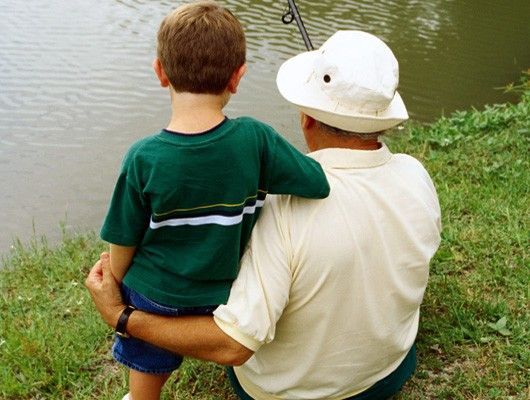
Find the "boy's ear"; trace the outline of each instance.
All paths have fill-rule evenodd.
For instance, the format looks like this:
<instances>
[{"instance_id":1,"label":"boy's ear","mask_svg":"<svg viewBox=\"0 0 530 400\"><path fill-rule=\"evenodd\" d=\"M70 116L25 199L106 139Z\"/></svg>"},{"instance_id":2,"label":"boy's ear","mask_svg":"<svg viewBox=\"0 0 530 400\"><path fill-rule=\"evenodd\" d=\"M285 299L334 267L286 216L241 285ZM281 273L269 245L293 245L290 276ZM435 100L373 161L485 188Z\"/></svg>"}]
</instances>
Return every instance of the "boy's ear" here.
<instances>
[{"instance_id":1,"label":"boy's ear","mask_svg":"<svg viewBox=\"0 0 530 400\"><path fill-rule=\"evenodd\" d=\"M227 88L227 89L230 93L235 94L237 91L238 86L240 82L240 81L246 72L247 70L247 66L248 65L244 64L238 68L234 71L228 83Z\"/></svg>"},{"instance_id":2,"label":"boy's ear","mask_svg":"<svg viewBox=\"0 0 530 400\"><path fill-rule=\"evenodd\" d=\"M159 80L161 86L164 87L168 87L169 85L169 81L164 70L159 58L155 58L152 64L154 70L156 75Z\"/></svg>"}]
</instances>

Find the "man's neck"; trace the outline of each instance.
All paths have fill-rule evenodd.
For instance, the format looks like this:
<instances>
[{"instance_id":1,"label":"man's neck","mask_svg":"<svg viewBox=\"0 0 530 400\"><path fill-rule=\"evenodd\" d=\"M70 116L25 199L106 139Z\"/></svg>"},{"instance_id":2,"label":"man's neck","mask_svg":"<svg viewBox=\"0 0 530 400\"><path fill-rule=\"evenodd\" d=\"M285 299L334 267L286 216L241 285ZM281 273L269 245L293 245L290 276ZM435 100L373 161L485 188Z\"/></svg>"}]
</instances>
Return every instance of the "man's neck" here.
<instances>
[{"instance_id":1,"label":"man's neck","mask_svg":"<svg viewBox=\"0 0 530 400\"><path fill-rule=\"evenodd\" d=\"M214 127L223 121L225 117L222 110L230 97L226 94L215 95L211 94L199 94L183 92L177 93L171 90L171 96L172 112L171 119L167 127L168 130L186 134L192 134L204 132Z\"/></svg>"},{"instance_id":2,"label":"man's neck","mask_svg":"<svg viewBox=\"0 0 530 400\"><path fill-rule=\"evenodd\" d=\"M377 138L363 139L359 137L355 136L334 135L326 132L314 132L309 138L306 134L306 139L310 151L315 151L328 148L342 148L354 150L360 150L367 151L380 149L382 145Z\"/></svg>"}]
</instances>

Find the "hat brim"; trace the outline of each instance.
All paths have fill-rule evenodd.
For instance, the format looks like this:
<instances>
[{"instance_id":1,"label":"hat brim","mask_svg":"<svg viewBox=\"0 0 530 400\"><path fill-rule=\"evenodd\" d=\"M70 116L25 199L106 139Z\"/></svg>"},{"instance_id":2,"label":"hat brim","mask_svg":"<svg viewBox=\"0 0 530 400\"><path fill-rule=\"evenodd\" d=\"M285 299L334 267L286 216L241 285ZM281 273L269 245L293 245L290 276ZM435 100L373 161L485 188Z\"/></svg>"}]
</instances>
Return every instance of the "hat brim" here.
<instances>
[{"instance_id":1,"label":"hat brim","mask_svg":"<svg viewBox=\"0 0 530 400\"><path fill-rule=\"evenodd\" d=\"M316 50L299 54L283 63L278 72L276 82L281 95L289 102L295 104L306 114L328 125L348 131L362 133L372 133L387 130L403 122L409 118L404 102L397 91L389 106L385 110L374 113L362 113L353 111L337 110L337 106L322 90L318 90L312 78L314 60L320 51Z\"/></svg>"}]
</instances>

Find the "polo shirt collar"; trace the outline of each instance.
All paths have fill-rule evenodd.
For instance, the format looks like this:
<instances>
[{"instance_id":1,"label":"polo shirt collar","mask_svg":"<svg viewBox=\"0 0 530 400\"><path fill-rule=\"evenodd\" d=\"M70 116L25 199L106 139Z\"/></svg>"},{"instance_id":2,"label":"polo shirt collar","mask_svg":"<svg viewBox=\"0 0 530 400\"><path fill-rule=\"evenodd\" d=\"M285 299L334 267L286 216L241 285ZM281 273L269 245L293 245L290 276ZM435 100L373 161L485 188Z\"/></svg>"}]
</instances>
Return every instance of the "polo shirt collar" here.
<instances>
[{"instance_id":1,"label":"polo shirt collar","mask_svg":"<svg viewBox=\"0 0 530 400\"><path fill-rule=\"evenodd\" d=\"M386 164L392 158L392 154L386 145L382 142L382 148L375 150L357 150L341 148L328 148L309 153L308 155L324 165L332 168L371 168L380 166Z\"/></svg>"}]
</instances>

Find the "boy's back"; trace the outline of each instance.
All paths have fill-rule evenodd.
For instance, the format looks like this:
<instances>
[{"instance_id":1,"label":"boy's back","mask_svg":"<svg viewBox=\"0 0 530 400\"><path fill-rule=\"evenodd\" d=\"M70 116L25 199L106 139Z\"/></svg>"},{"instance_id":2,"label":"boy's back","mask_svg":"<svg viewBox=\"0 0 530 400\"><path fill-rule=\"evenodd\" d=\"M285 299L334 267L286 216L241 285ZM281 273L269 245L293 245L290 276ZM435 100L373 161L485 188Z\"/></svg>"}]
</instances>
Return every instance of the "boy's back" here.
<instances>
[{"instance_id":1,"label":"boy's back","mask_svg":"<svg viewBox=\"0 0 530 400\"><path fill-rule=\"evenodd\" d=\"M101 235L105 241L123 246L136 246L136 254L124 280L125 284L147 297L162 304L185 307L221 304L227 299L231 283L237 275L239 260L267 193L288 193L311 198L327 197L329 187L319 164L298 152L270 127L251 118L232 119L227 119L210 131L194 135L186 135L166 130L141 140L132 146L125 158L112 201Z\"/></svg>"}]
</instances>

